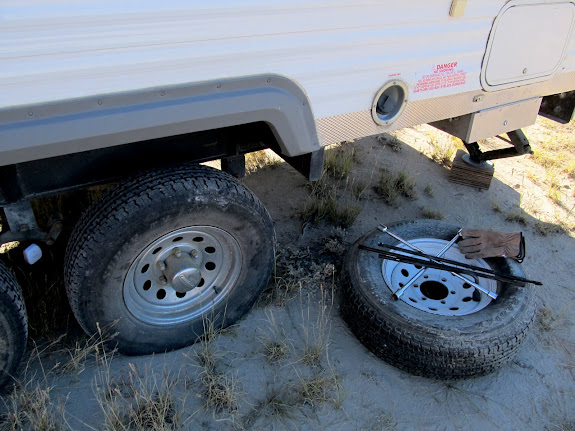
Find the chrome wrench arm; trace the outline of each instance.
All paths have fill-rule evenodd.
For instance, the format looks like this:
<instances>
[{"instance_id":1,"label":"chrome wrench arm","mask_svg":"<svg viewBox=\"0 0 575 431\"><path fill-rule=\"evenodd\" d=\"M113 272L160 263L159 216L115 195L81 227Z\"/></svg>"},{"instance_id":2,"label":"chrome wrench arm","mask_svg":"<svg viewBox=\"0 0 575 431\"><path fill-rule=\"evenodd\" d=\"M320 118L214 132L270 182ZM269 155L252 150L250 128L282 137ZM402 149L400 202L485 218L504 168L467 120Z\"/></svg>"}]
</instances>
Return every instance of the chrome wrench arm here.
<instances>
[{"instance_id":1,"label":"chrome wrench arm","mask_svg":"<svg viewBox=\"0 0 575 431\"><path fill-rule=\"evenodd\" d=\"M398 300L403 293L424 273L427 271L427 268L423 268L418 271L406 284L395 291L392 295L395 300ZM379 225L377 230L384 232L411 248L415 250L423 253L424 251L410 243L404 240L393 233L385 226ZM461 229L454 238L447 244L443 248L435 257L442 257L454 243L460 238Z\"/></svg>"},{"instance_id":2,"label":"chrome wrench arm","mask_svg":"<svg viewBox=\"0 0 575 431\"><path fill-rule=\"evenodd\" d=\"M486 289L473 281L466 278L461 275L454 272L449 272L454 276L469 284L479 291L496 300L498 296L497 294ZM398 236L389 230L387 226L379 225L377 229L385 233L412 249L424 253L424 251ZM401 288L395 291L392 295L395 300L398 300L403 293L427 270L423 268ZM457 242L461 235L461 228L457 233L457 235L434 257L442 257L447 251L450 248Z\"/></svg>"}]
</instances>

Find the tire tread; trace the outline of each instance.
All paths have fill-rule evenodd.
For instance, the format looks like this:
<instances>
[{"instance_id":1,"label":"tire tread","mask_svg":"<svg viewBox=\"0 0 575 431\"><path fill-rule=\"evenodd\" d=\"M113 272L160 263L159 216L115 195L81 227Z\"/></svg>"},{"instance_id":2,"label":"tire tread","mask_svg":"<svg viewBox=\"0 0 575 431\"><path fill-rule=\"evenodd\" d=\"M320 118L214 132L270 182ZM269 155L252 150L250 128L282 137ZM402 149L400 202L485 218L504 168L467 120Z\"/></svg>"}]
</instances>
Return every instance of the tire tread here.
<instances>
[{"instance_id":1,"label":"tire tread","mask_svg":"<svg viewBox=\"0 0 575 431\"><path fill-rule=\"evenodd\" d=\"M357 256L357 246L361 240L351 248L344 265L341 313L343 318L359 340L363 344L378 357L407 372L425 377L452 380L489 374L511 360L526 338L533 323L535 315L535 301L530 299L517 314L517 319L512 330L505 328L497 335L486 338L479 330L474 334L465 334L451 337L448 331L439 338L423 330L418 332L413 326L401 325L397 320L389 318L374 308L365 291L367 287L358 281L361 277L355 273L353 261Z\"/></svg>"},{"instance_id":2,"label":"tire tread","mask_svg":"<svg viewBox=\"0 0 575 431\"><path fill-rule=\"evenodd\" d=\"M155 201L172 196L186 196L191 199L203 196L210 199L220 196L233 197L234 204L238 203L257 215L273 237L273 244L275 248L275 235L269 214L252 192L228 174L209 167L188 163L184 163L173 167L149 171L122 181L111 188L86 211L80 219L72 235L67 248L64 275L67 292L71 308L82 328L88 333L94 332L94 322L83 313L82 294L82 281L90 270L91 262L98 249L106 246L106 239L110 237L110 232L118 231L133 215L146 208L151 208ZM120 349L125 351L130 349Z\"/></svg>"},{"instance_id":3,"label":"tire tread","mask_svg":"<svg viewBox=\"0 0 575 431\"><path fill-rule=\"evenodd\" d=\"M15 375L26 350L27 332L27 315L22 292L15 278L8 268L0 261L0 312L5 317L9 324L10 334L0 334L6 338L8 353L5 357L0 356L0 388L7 384L11 378Z\"/></svg>"}]
</instances>

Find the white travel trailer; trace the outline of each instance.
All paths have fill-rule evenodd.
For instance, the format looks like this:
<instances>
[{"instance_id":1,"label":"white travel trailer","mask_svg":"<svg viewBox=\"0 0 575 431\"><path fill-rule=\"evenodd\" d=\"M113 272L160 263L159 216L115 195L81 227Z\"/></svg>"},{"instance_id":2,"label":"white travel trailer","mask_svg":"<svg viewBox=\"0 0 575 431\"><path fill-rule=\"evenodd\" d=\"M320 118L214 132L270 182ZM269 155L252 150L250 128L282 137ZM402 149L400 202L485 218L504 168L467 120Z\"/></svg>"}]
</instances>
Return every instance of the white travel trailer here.
<instances>
[{"instance_id":1,"label":"white travel trailer","mask_svg":"<svg viewBox=\"0 0 575 431\"><path fill-rule=\"evenodd\" d=\"M65 270L67 293L76 318L88 333L117 320L118 344L122 352L137 354L177 348L193 342L203 333L202 317L209 312L228 324L247 312L267 282L273 266L275 239L270 217L254 195L232 177L242 175L245 153L270 147L311 180L320 177L325 145L429 122L463 139L476 162L486 158L474 142L480 139L521 129L535 121L542 97L575 90L574 2L557 0L416 0L403 2L379 0L222 0L214 3L195 0L4 0L0 5L0 204L5 212L0 243L19 240L53 243L62 225L57 219L46 232L37 227L30 200L100 183L118 182L81 218L69 242ZM26 337L26 315L19 287L7 268L0 266L0 337L8 341L0 363L0 383L7 381L23 355ZM195 164L221 158L224 173ZM26 258L34 262L36 249L29 249ZM529 147L523 142L514 149L524 153Z\"/></svg>"}]
</instances>

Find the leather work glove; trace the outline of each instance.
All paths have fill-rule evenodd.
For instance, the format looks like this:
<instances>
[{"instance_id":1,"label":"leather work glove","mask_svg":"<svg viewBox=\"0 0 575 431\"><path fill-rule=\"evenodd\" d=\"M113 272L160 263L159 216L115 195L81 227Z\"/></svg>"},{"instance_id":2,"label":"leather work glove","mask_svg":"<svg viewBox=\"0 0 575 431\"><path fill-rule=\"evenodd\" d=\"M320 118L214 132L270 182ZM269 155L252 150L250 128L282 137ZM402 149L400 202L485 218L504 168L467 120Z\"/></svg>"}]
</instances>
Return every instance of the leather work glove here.
<instances>
[{"instance_id":1,"label":"leather work glove","mask_svg":"<svg viewBox=\"0 0 575 431\"><path fill-rule=\"evenodd\" d=\"M517 233L505 233L486 230L463 229L461 233L463 239L458 242L459 250L468 259L472 259L492 257L507 257L522 262L525 255L525 246L524 239L521 232Z\"/></svg>"}]
</instances>

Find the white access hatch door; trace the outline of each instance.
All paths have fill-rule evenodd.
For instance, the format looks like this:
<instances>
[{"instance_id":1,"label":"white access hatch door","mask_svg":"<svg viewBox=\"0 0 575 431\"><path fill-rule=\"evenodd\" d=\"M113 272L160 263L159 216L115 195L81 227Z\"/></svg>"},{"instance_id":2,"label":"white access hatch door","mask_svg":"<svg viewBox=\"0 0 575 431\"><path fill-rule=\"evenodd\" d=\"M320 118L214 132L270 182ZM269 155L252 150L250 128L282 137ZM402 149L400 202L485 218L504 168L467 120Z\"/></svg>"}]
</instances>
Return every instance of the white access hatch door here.
<instances>
[{"instance_id":1,"label":"white access hatch door","mask_svg":"<svg viewBox=\"0 0 575 431\"><path fill-rule=\"evenodd\" d=\"M516 1L512 1L503 8L494 22L482 66L481 81L483 88L489 91L512 87L540 81L547 79L555 74L563 62L572 33L575 16L575 5L570 2L562 2L528 3Z\"/></svg>"}]
</instances>

